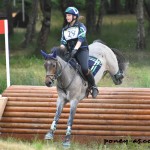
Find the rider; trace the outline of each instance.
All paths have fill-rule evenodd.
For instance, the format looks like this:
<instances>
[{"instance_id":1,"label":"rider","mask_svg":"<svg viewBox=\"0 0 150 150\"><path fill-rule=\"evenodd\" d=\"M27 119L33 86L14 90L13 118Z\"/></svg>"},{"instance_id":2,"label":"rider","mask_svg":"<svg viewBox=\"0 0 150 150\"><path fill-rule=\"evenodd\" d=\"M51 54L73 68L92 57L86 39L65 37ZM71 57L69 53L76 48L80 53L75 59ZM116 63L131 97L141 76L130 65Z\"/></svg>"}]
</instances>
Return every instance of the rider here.
<instances>
[{"instance_id":1,"label":"rider","mask_svg":"<svg viewBox=\"0 0 150 150\"><path fill-rule=\"evenodd\" d=\"M79 13L78 9L74 7L68 7L65 11L67 24L62 30L61 45L59 46L63 49L66 47L69 52L70 52L72 57L76 58L81 67L82 71L88 82L91 87L92 93L91 93L93 98L97 98L96 97L98 94L98 89L97 89L93 75L89 69L88 68L89 53L88 44L86 38L86 28L83 23L81 23L78 21Z\"/></svg>"}]
</instances>

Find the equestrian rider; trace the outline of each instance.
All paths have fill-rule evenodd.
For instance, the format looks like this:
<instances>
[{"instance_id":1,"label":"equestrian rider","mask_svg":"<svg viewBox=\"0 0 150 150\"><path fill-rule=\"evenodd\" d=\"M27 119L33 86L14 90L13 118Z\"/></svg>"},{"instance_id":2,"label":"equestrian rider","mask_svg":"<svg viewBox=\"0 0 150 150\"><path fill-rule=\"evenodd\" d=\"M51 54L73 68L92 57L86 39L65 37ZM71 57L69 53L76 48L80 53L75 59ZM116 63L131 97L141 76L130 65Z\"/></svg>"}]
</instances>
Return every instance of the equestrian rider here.
<instances>
[{"instance_id":1,"label":"equestrian rider","mask_svg":"<svg viewBox=\"0 0 150 150\"><path fill-rule=\"evenodd\" d=\"M78 9L74 7L68 7L65 11L67 24L62 30L61 45L59 46L63 49L66 47L69 52L71 53L71 57L74 57L80 65L83 73L86 78L88 82L91 87L92 93L91 93L93 98L97 98L96 97L98 94L98 90L95 84L95 81L93 75L89 69L88 69L89 51L88 44L86 38L86 28L83 23L82 23L78 21L79 13Z\"/></svg>"}]
</instances>

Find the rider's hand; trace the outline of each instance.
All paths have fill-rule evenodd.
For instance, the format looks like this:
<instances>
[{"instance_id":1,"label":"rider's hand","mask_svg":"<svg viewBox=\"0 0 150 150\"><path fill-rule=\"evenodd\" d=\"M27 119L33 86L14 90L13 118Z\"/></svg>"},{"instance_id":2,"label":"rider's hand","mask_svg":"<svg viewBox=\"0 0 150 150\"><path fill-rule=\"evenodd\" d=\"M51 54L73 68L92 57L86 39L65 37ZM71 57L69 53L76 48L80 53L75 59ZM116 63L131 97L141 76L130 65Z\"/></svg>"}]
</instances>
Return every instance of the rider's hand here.
<instances>
[{"instance_id":1,"label":"rider's hand","mask_svg":"<svg viewBox=\"0 0 150 150\"><path fill-rule=\"evenodd\" d=\"M71 57L74 57L77 51L77 49L73 49L71 53Z\"/></svg>"}]
</instances>

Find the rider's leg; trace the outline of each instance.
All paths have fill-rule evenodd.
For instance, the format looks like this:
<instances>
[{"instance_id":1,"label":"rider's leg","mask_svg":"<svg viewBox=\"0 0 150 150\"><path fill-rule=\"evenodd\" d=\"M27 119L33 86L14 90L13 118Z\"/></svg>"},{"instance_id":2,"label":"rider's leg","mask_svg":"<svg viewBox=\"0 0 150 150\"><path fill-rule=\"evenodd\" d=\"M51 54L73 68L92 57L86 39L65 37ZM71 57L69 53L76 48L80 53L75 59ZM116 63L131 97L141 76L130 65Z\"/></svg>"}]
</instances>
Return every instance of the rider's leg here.
<instances>
[{"instance_id":1,"label":"rider's leg","mask_svg":"<svg viewBox=\"0 0 150 150\"><path fill-rule=\"evenodd\" d=\"M92 97L95 98L97 97L95 96L97 96L99 92L95 83L95 80L93 75L90 70L89 70L85 77L86 77L87 80L91 87L92 91Z\"/></svg>"},{"instance_id":2,"label":"rider's leg","mask_svg":"<svg viewBox=\"0 0 150 150\"><path fill-rule=\"evenodd\" d=\"M92 97L95 98L97 96L98 92L98 90L95 83L95 80L92 73L89 71L88 66L89 55L89 51L88 49L82 50L79 49L77 54L76 57L77 60L81 66L82 71L87 80L89 84L92 88L91 87L92 93Z\"/></svg>"}]
</instances>

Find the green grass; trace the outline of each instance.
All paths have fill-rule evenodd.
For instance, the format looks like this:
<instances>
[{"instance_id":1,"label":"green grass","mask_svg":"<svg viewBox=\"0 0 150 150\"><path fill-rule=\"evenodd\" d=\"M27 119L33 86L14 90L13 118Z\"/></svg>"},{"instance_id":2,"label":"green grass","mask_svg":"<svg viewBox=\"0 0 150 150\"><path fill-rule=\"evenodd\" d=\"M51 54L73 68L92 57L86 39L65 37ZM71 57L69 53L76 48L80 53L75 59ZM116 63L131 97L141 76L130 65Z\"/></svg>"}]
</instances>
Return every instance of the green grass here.
<instances>
[{"instance_id":1,"label":"green grass","mask_svg":"<svg viewBox=\"0 0 150 150\"><path fill-rule=\"evenodd\" d=\"M127 143L123 142L124 143L108 144L104 145L101 143L97 142L93 142L85 144L81 143L73 142L72 143L70 147L71 148L64 148L62 145L62 141L58 141L52 142L54 141L48 141L34 140L29 142L29 141L18 140L13 138L9 138L7 139L0 139L0 148L3 150L63 150L67 149L72 150L138 150L147 150L150 148L150 144L146 143L139 144L132 141L128 141Z\"/></svg>"},{"instance_id":2,"label":"green grass","mask_svg":"<svg viewBox=\"0 0 150 150\"><path fill-rule=\"evenodd\" d=\"M149 59L150 53L149 48L150 50L150 42L147 42L147 47L144 51L140 52L135 50L136 41L135 36L136 38L136 20L135 16L131 15L123 15L117 16L119 15L109 16L109 15L104 17L102 29L102 34L100 35L99 33L91 34L87 36L89 44L96 39L100 39L107 43L108 46L119 49L129 61L129 66L127 70L123 84L118 86L129 87L150 87L150 76L149 78L150 70L150 63ZM44 60L41 58L37 58L31 55L34 50L36 43L36 39L38 31L40 30L41 25L40 23L42 18L40 15L37 25L36 30L37 32L35 38L28 48L24 49L21 48L21 43L24 39L25 29L15 29L14 35L9 39L10 43L10 65L11 81L11 85L17 84L18 85L44 85L45 71L43 66ZM61 34L61 30L63 19L61 13L57 11L52 11L51 32L48 40L46 52L50 52L50 49L54 46L58 46L59 44ZM6 87L5 56L4 36L0 34L0 54L1 52L0 59L0 92L1 94ZM115 86L111 79L108 75L98 83L99 86ZM146 40L149 41L150 37L146 29ZM147 30L147 22L145 25Z\"/></svg>"}]
</instances>

